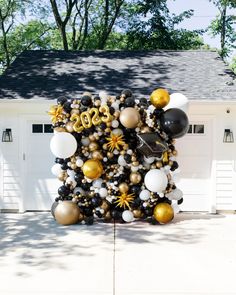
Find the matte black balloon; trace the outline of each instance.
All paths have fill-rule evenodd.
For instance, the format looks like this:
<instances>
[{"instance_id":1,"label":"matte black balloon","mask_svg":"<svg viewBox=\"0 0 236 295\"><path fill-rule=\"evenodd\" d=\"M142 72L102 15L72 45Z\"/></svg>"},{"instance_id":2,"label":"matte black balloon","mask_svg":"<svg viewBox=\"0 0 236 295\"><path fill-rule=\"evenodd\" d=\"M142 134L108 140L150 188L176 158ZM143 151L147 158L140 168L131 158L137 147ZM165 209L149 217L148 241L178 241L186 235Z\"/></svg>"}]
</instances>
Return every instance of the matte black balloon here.
<instances>
[{"instance_id":1,"label":"matte black balloon","mask_svg":"<svg viewBox=\"0 0 236 295\"><path fill-rule=\"evenodd\" d=\"M160 117L160 125L163 131L167 134L172 138L179 138L183 136L187 133L189 127L189 123L188 118L185 112L180 109L176 108L171 108L164 112Z\"/></svg>"},{"instance_id":2,"label":"matte black balloon","mask_svg":"<svg viewBox=\"0 0 236 295\"><path fill-rule=\"evenodd\" d=\"M91 203L93 207L99 207L102 203L103 202L101 198L99 197L94 197L92 198L91 199Z\"/></svg>"},{"instance_id":3,"label":"matte black balloon","mask_svg":"<svg viewBox=\"0 0 236 295\"><path fill-rule=\"evenodd\" d=\"M59 195L63 197L65 197L69 195L71 191L70 191L69 187L68 187L64 185L60 187L59 186L58 193Z\"/></svg>"},{"instance_id":4,"label":"matte black balloon","mask_svg":"<svg viewBox=\"0 0 236 295\"><path fill-rule=\"evenodd\" d=\"M178 206L179 205L183 203L183 198L181 198L181 199L177 201Z\"/></svg>"},{"instance_id":5,"label":"matte black balloon","mask_svg":"<svg viewBox=\"0 0 236 295\"><path fill-rule=\"evenodd\" d=\"M81 99L81 103L85 106L90 106L92 104L92 100L90 96L86 95L84 95Z\"/></svg>"},{"instance_id":6,"label":"matte black balloon","mask_svg":"<svg viewBox=\"0 0 236 295\"><path fill-rule=\"evenodd\" d=\"M57 99L57 103L61 105L62 105L67 102L67 99L65 97L61 97Z\"/></svg>"},{"instance_id":7,"label":"matte black balloon","mask_svg":"<svg viewBox=\"0 0 236 295\"><path fill-rule=\"evenodd\" d=\"M126 97L132 97L132 95L133 95L131 90L127 89L123 90L121 94L125 96Z\"/></svg>"}]
</instances>

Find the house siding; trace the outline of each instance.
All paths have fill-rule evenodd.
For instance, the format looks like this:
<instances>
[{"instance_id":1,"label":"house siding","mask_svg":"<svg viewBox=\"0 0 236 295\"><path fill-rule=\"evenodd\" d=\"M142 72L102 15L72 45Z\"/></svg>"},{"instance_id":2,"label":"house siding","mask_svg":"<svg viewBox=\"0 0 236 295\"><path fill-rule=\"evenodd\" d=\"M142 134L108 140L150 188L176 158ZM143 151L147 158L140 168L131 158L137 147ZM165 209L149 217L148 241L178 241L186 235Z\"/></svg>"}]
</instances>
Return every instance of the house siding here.
<instances>
[{"instance_id":1,"label":"house siding","mask_svg":"<svg viewBox=\"0 0 236 295\"><path fill-rule=\"evenodd\" d=\"M177 148L179 151L178 161L182 171L179 176L181 180L181 188L184 193L184 203L189 204L188 210L193 211L199 211L204 201L204 211L214 212L218 210L235 210L236 188L235 189L236 178L235 174L236 152L236 143L227 144L223 143L223 133L225 128L230 128L236 135L236 124L235 120L236 108L236 102L196 102L190 101L189 114L190 121L204 121L208 118L211 125L208 150L204 149L204 140L199 137L198 146L196 148L196 141L191 141L191 137L182 138L187 144L182 144L181 139L177 139ZM13 133L13 143L0 143L0 209L3 210L7 209L25 211L24 164L23 158L24 148L23 142L28 140L26 126L23 122L24 116L39 117L41 116L45 118L46 113L53 101L1 101L0 114L0 122L1 132L7 128L11 128ZM208 170L200 166L198 156L202 157L202 162L209 161ZM40 182L49 183L51 187L53 179L48 180L46 177ZM196 191L192 190L193 182L195 180ZM36 190L37 196L32 197L38 198L41 192ZM190 175L194 171L199 175L194 179L194 173ZM30 181L30 175L26 173L27 181ZM230 108L230 114L226 114L227 108ZM196 151L190 153L191 148ZM49 193L54 195L54 191ZM50 171L50 162L48 168Z\"/></svg>"}]
</instances>

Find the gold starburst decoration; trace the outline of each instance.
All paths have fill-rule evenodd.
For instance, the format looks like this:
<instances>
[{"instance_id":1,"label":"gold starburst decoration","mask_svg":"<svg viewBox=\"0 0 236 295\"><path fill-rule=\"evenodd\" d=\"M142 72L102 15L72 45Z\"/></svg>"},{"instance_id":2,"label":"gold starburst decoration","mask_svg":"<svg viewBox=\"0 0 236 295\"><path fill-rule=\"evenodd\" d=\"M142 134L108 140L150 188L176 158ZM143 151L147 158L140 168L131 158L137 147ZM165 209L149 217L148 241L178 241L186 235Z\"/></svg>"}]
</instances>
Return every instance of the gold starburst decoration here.
<instances>
[{"instance_id":1,"label":"gold starburst decoration","mask_svg":"<svg viewBox=\"0 0 236 295\"><path fill-rule=\"evenodd\" d=\"M55 105L50 107L50 111L48 113L51 117L51 119L54 124L59 121L59 122L64 120L65 116L63 113L63 107L61 105L55 106Z\"/></svg>"},{"instance_id":2,"label":"gold starburst decoration","mask_svg":"<svg viewBox=\"0 0 236 295\"><path fill-rule=\"evenodd\" d=\"M133 194L122 193L122 194L118 196L116 201L114 202L118 204L116 205L122 208L123 206L124 210L126 206L127 207L130 209L130 204L128 203L132 203L134 199L134 194L132 193Z\"/></svg>"},{"instance_id":3,"label":"gold starburst decoration","mask_svg":"<svg viewBox=\"0 0 236 295\"><path fill-rule=\"evenodd\" d=\"M109 138L108 136L106 139L108 141L107 146L111 152L115 149L120 150L120 146L124 146L125 144L124 140L123 139L123 135L119 134L117 134L111 133Z\"/></svg>"}]
</instances>

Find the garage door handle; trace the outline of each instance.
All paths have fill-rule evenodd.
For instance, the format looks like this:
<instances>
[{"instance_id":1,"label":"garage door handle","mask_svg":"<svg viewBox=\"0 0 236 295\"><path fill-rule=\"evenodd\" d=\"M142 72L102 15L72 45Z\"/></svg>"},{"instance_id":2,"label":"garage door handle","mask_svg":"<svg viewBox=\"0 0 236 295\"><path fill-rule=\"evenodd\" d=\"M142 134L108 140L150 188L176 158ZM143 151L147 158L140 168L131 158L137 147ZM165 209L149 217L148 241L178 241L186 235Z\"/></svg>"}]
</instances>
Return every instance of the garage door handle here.
<instances>
[{"instance_id":1,"label":"garage door handle","mask_svg":"<svg viewBox=\"0 0 236 295\"><path fill-rule=\"evenodd\" d=\"M25 160L25 153L23 153L23 160Z\"/></svg>"}]
</instances>

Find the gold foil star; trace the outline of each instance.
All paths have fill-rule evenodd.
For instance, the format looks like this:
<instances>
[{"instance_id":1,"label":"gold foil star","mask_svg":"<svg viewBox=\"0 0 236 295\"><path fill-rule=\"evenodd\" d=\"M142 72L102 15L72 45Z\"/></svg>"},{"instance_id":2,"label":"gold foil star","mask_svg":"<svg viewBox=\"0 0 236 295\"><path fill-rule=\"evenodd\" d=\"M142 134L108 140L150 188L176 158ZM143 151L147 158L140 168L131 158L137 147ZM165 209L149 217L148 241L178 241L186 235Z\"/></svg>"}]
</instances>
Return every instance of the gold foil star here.
<instances>
[{"instance_id":1,"label":"gold foil star","mask_svg":"<svg viewBox=\"0 0 236 295\"><path fill-rule=\"evenodd\" d=\"M115 203L117 203L117 206L122 207L125 209L125 207L128 207L130 210L130 204L128 203L132 203L134 199L134 194L132 193L133 194L122 193L121 195L117 197L117 199Z\"/></svg>"},{"instance_id":2,"label":"gold foil star","mask_svg":"<svg viewBox=\"0 0 236 295\"><path fill-rule=\"evenodd\" d=\"M109 149L111 152L115 149L120 150L120 146L126 145L125 144L125 143L123 139L123 135L111 133L109 138L108 136L106 139L108 141L107 145Z\"/></svg>"},{"instance_id":3,"label":"gold foil star","mask_svg":"<svg viewBox=\"0 0 236 295\"><path fill-rule=\"evenodd\" d=\"M63 113L63 107L60 105L55 105L50 107L50 111L48 113L51 117L52 122L55 124L57 122L64 121L62 120L66 117L65 116Z\"/></svg>"}]
</instances>

